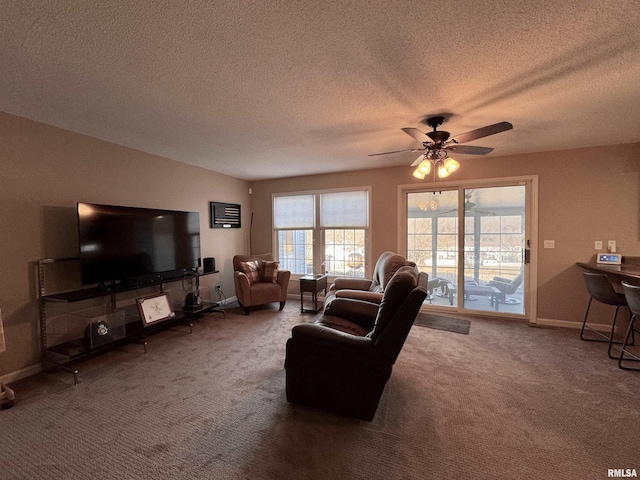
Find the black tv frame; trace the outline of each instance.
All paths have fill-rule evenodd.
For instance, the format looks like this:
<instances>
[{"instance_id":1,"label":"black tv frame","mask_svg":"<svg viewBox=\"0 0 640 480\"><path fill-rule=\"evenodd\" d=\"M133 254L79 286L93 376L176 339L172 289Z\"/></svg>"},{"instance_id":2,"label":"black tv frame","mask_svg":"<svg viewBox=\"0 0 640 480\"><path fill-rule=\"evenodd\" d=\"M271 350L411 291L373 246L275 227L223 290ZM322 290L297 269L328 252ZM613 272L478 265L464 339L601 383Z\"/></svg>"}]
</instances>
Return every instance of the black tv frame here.
<instances>
[{"instance_id":1,"label":"black tv frame","mask_svg":"<svg viewBox=\"0 0 640 480\"><path fill-rule=\"evenodd\" d=\"M82 285L109 284L115 285L119 284L129 288L141 287L175 279L183 278L191 274L195 274L201 263L200 226L200 217L199 212L194 212L174 210L101 204L86 202L78 202L78 227L81 280ZM96 273L88 274L87 253L83 254L83 250L89 242L87 233L83 232L83 225L85 229L87 221L83 224L81 208L93 207L103 212L111 210L117 213L129 215L133 218L139 216L140 223L151 218L160 217L164 215L176 215L186 221L185 225L194 222L193 218L189 221L189 217L197 216L197 230L198 244L196 249L191 245L196 254L188 255L189 260L175 269L160 270L152 263L150 268L142 267L136 269L128 265L124 268L133 268L132 272L122 269L121 274L110 273L108 266L105 273L101 275ZM111 235L110 241L114 244L114 231L107 231L105 235ZM121 262L126 261L116 255L112 258ZM140 253L146 253L144 246L140 248ZM189 251L188 245L184 251ZM144 244L144 240L138 243ZM111 247L111 251L117 250Z\"/></svg>"}]
</instances>

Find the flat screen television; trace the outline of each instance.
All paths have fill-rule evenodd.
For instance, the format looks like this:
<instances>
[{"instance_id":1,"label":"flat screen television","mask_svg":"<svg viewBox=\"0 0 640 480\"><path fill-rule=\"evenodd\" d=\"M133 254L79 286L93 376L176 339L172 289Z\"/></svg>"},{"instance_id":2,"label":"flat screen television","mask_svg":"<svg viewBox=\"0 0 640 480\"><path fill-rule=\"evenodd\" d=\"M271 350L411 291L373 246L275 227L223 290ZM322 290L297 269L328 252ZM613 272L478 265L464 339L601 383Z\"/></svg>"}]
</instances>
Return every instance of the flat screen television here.
<instances>
[{"instance_id":1,"label":"flat screen television","mask_svg":"<svg viewBox=\"0 0 640 480\"><path fill-rule=\"evenodd\" d=\"M200 224L198 212L189 212L94 204L79 202L77 206L81 273L82 284L98 284L108 282L120 282L140 285L177 277L199 266L200 258Z\"/></svg>"}]
</instances>

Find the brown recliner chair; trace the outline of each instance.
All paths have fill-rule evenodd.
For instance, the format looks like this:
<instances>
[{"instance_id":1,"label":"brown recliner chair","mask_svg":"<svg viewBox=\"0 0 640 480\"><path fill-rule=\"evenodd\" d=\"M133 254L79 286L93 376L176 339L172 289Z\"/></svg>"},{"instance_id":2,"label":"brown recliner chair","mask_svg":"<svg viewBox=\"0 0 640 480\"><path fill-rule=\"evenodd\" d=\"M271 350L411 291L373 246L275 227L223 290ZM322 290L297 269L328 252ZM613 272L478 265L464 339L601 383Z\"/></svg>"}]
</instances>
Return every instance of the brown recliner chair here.
<instances>
[{"instance_id":1,"label":"brown recliner chair","mask_svg":"<svg viewBox=\"0 0 640 480\"><path fill-rule=\"evenodd\" d=\"M327 305L332 301L334 297L359 299L376 303L380 303L382 299L385 286L400 267L407 266L416 267L415 263L411 261L407 261L405 257L399 254L385 250L379 257L374 268L373 279L367 279L348 277L339 277L335 279L328 292L325 298L325 305Z\"/></svg>"},{"instance_id":2,"label":"brown recliner chair","mask_svg":"<svg viewBox=\"0 0 640 480\"><path fill-rule=\"evenodd\" d=\"M274 302L280 302L280 311L284 308L286 302L288 286L291 272L287 270L279 270L272 254L259 254L257 255L237 255L233 257L234 279L236 295L240 304L244 309L245 315L249 315L251 306L268 304Z\"/></svg>"},{"instance_id":3,"label":"brown recliner chair","mask_svg":"<svg viewBox=\"0 0 640 480\"><path fill-rule=\"evenodd\" d=\"M399 354L427 293L428 276L411 267L401 267L388 283L381 304L346 298L335 298L327 307L322 318L315 323L296 325L286 345L286 395L289 402L310 406L369 421L373 419L383 391L392 371L392 367Z\"/></svg>"}]
</instances>

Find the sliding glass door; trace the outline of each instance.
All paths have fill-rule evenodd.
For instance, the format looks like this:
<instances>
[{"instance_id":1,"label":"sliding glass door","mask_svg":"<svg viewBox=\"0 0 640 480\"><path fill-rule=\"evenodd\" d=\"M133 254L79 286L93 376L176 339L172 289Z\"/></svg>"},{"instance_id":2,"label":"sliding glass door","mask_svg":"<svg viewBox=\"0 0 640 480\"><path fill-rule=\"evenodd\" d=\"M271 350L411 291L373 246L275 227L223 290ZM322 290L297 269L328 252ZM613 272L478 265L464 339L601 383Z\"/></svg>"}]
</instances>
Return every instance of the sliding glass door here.
<instances>
[{"instance_id":1,"label":"sliding glass door","mask_svg":"<svg viewBox=\"0 0 640 480\"><path fill-rule=\"evenodd\" d=\"M411 193L407 193L407 259L415 262L419 270L429 274L429 293L427 302L445 307L454 307L453 287L457 284L458 270L458 247L459 243L458 224L458 190L453 190L436 192L428 191Z\"/></svg>"},{"instance_id":2,"label":"sliding glass door","mask_svg":"<svg viewBox=\"0 0 640 480\"><path fill-rule=\"evenodd\" d=\"M464 309L501 311L516 314L524 314L524 293L526 288L524 276L526 245L525 185L507 186L464 189L464 280L460 291Z\"/></svg>"},{"instance_id":3,"label":"sliding glass door","mask_svg":"<svg viewBox=\"0 0 640 480\"><path fill-rule=\"evenodd\" d=\"M450 186L441 190L430 189L406 191L406 257L417 264L419 270L429 273L429 294L425 303L429 307L444 310L497 312L521 317L527 313L527 265L529 258L528 225L528 182L520 182L515 184L467 186Z\"/></svg>"}]
</instances>

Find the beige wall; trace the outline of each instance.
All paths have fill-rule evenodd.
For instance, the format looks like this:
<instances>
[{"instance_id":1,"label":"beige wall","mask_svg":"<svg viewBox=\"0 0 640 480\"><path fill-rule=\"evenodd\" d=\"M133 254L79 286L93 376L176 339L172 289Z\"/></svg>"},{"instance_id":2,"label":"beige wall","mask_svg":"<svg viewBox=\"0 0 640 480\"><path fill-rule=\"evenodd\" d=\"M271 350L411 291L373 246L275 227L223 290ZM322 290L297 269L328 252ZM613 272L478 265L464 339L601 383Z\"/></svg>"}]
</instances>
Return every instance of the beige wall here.
<instances>
[{"instance_id":1,"label":"beige wall","mask_svg":"<svg viewBox=\"0 0 640 480\"><path fill-rule=\"evenodd\" d=\"M582 320L587 298L580 271L575 262L588 260L595 254L594 245L595 240L616 240L619 251L626 255L640 256L640 144L627 145L521 155L512 157L466 158L460 160L462 168L452 176L454 180L465 180L537 175L539 180L539 236L533 246L538 245L537 286L537 319L577 322ZM372 236L372 257L374 261L380 253L386 250L397 251L397 186L421 182L413 178L409 167L391 168L252 182L251 208L254 213L253 252L272 251L271 208L271 194L276 193L359 186L371 186ZM544 239L555 240L556 249L541 249Z\"/></svg>"},{"instance_id":2,"label":"beige wall","mask_svg":"<svg viewBox=\"0 0 640 480\"><path fill-rule=\"evenodd\" d=\"M248 182L56 128L0 112L0 306L3 318L7 351L0 354L0 377L39 364L40 358L38 311L33 263L40 258L77 256L77 239L75 209L77 201L166 209L196 211L200 212L202 257L215 256L219 274L203 277L202 284L209 287L219 282L228 297L234 296L232 255L248 252L249 212ZM209 229L209 201L239 203L243 208L243 227L239 229Z\"/></svg>"}]
</instances>

